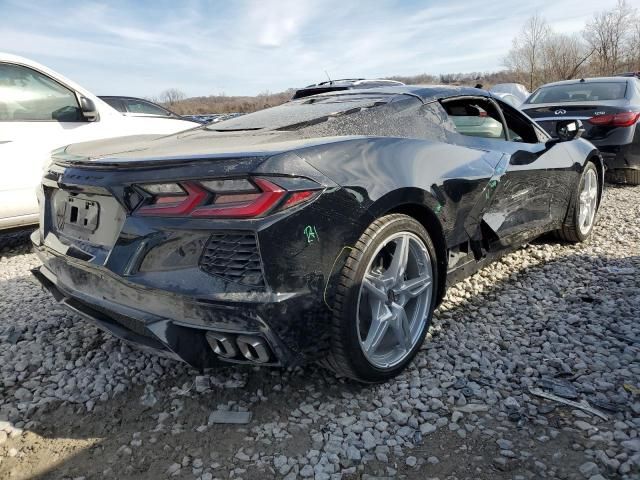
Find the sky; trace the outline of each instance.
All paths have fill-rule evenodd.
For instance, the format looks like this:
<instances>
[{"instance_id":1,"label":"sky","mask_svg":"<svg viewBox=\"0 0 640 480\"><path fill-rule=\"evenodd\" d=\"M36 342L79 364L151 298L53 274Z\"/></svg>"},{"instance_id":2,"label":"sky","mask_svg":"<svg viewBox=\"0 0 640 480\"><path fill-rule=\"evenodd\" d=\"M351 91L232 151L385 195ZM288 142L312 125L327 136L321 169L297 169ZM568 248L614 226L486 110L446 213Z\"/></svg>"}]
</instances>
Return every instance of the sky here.
<instances>
[{"instance_id":1,"label":"sky","mask_svg":"<svg viewBox=\"0 0 640 480\"><path fill-rule=\"evenodd\" d=\"M33 59L59 72L98 95L126 95L151 97L168 88L177 88L189 96L225 94L230 95L254 95L264 91L276 92L333 78L384 77L395 75L433 74L500 70L513 38L532 14L539 13L559 32L579 32L594 13L613 7L616 0L450 0L446 1L390 0L349 1L341 0L210 0L50 1L0 0L0 50ZM631 5L640 4L640 0L630 0Z\"/></svg>"}]
</instances>

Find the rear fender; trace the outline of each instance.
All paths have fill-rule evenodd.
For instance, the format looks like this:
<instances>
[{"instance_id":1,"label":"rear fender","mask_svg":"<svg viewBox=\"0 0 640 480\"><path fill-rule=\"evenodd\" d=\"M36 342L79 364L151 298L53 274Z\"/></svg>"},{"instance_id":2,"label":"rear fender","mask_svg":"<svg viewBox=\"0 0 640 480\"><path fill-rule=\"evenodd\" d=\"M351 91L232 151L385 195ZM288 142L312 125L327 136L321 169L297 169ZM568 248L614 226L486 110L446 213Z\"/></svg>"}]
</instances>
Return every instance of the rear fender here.
<instances>
[{"instance_id":1,"label":"rear fender","mask_svg":"<svg viewBox=\"0 0 640 480\"><path fill-rule=\"evenodd\" d=\"M393 191L382 197L369 207L367 214L367 225L375 219L391 213L401 213L412 217L424 226L429 234L436 250L439 283L436 295L436 304L439 304L444 296L445 291L447 267L447 247L442 224L439 218L443 213L446 200L442 191L434 185L433 190L429 192L416 188L407 188Z\"/></svg>"}]
</instances>

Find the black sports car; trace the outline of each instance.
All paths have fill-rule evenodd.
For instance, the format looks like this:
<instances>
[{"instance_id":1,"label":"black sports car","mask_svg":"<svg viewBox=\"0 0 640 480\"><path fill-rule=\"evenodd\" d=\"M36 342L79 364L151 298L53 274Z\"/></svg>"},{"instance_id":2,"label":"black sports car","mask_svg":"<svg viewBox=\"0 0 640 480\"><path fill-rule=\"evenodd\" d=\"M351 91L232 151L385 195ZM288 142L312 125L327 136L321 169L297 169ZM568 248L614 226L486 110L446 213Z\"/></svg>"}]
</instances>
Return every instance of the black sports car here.
<instances>
[{"instance_id":1,"label":"black sports car","mask_svg":"<svg viewBox=\"0 0 640 480\"><path fill-rule=\"evenodd\" d=\"M200 368L227 362L289 366L316 359L340 374L365 382L383 381L396 375L411 361L423 341L433 311L443 297L446 284L464 276L513 247L551 230L572 243L584 240L592 231L603 184L603 162L594 146L580 137L579 121L559 125L559 139L552 139L527 116L478 89L399 86L325 93L302 98L280 106L169 136L131 137L73 145L55 152L40 189L41 224L31 239L44 265L33 273L60 302L123 339L160 351Z\"/></svg>"},{"instance_id":2,"label":"black sports car","mask_svg":"<svg viewBox=\"0 0 640 480\"><path fill-rule=\"evenodd\" d=\"M616 182L640 185L640 81L635 77L617 76L564 81L547 84L538 89L520 106L521 110L533 118L551 135L555 135L555 125L558 120L578 119L584 122L585 131L583 137L593 143L600 151L604 158L609 179Z\"/></svg>"}]
</instances>

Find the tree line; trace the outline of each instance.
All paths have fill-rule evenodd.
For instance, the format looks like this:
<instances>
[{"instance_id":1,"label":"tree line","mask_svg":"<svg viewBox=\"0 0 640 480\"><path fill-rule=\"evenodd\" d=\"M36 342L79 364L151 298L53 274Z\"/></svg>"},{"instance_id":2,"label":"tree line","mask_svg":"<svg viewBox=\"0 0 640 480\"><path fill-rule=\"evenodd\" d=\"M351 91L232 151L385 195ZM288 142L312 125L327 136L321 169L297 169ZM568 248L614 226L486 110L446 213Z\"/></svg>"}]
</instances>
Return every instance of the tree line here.
<instances>
[{"instance_id":1,"label":"tree line","mask_svg":"<svg viewBox=\"0 0 640 480\"><path fill-rule=\"evenodd\" d=\"M248 113L282 104L288 101L292 96L295 90L291 89L283 92L273 93L267 91L254 96L229 96L223 93L215 95L186 98L184 93L176 89L168 89L163 92L156 98L152 98L151 100L162 104L174 112L181 115L186 115L229 113Z\"/></svg>"},{"instance_id":2,"label":"tree line","mask_svg":"<svg viewBox=\"0 0 640 480\"><path fill-rule=\"evenodd\" d=\"M532 90L543 84L555 81L589 77L608 76L623 72L640 71L640 19L637 9L632 7L626 0L619 0L613 8L595 14L580 33L568 34L555 31L542 16L536 15L528 19L518 36L513 39L512 47L506 57L504 63L518 81Z\"/></svg>"},{"instance_id":3,"label":"tree line","mask_svg":"<svg viewBox=\"0 0 640 480\"><path fill-rule=\"evenodd\" d=\"M531 91L543 84L554 81L595 76L606 76L629 71L640 71L640 16L637 9L633 7L625 0L618 0L614 7L595 14L579 33L569 34L555 31L543 16L535 15L528 19L517 36L513 39L511 48L504 59L506 69L494 72L451 73L438 75L422 74L411 76L393 76L387 78L401 81L408 84L436 84L470 85L482 84L487 89L493 84L511 82L522 83ZM234 112L247 113L282 104L290 99L296 89L273 93L267 91L255 96L230 96L223 94L188 98L178 89L172 88L151 99L166 106L178 114L230 113Z\"/></svg>"}]
</instances>

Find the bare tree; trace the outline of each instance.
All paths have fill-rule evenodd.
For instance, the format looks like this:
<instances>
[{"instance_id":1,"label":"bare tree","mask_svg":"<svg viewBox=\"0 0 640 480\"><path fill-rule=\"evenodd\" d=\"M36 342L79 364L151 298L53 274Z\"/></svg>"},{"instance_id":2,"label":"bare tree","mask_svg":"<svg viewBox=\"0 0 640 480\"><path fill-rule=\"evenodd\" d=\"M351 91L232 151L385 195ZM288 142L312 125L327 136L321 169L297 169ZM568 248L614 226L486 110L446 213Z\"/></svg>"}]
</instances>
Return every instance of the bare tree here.
<instances>
[{"instance_id":1,"label":"bare tree","mask_svg":"<svg viewBox=\"0 0 640 480\"><path fill-rule=\"evenodd\" d=\"M526 72L527 76L526 82L531 91L538 82L540 74L543 69L543 55L546 43L551 32L545 19L538 15L533 15L525 24L521 35L513 40L512 48L505 59L505 65L515 71Z\"/></svg>"},{"instance_id":2,"label":"bare tree","mask_svg":"<svg viewBox=\"0 0 640 480\"><path fill-rule=\"evenodd\" d=\"M580 76L584 76L587 70L587 62L594 50L585 45L581 38L577 35L568 35L551 32L546 41L543 50L543 54L542 69L544 73L541 81L546 82L571 79Z\"/></svg>"},{"instance_id":3,"label":"bare tree","mask_svg":"<svg viewBox=\"0 0 640 480\"><path fill-rule=\"evenodd\" d=\"M593 20L586 25L584 32L584 37L590 47L594 50L594 54L591 58L591 65L593 72L598 75L610 75L615 73L623 66L635 19L637 23L637 12L624 0L618 0L617 5L612 9L596 14Z\"/></svg>"},{"instance_id":4,"label":"bare tree","mask_svg":"<svg viewBox=\"0 0 640 480\"><path fill-rule=\"evenodd\" d=\"M157 104L162 102L158 96L145 96L144 99Z\"/></svg>"},{"instance_id":5,"label":"bare tree","mask_svg":"<svg viewBox=\"0 0 640 480\"><path fill-rule=\"evenodd\" d=\"M626 53L625 70L630 71L640 71L640 19L637 14L634 22L627 46Z\"/></svg>"},{"instance_id":6,"label":"bare tree","mask_svg":"<svg viewBox=\"0 0 640 480\"><path fill-rule=\"evenodd\" d=\"M460 76L459 74L455 74L451 73L453 74L440 74L439 79L440 83L445 84L458 84L460 81Z\"/></svg>"},{"instance_id":7,"label":"bare tree","mask_svg":"<svg viewBox=\"0 0 640 480\"><path fill-rule=\"evenodd\" d=\"M185 99L186 97L185 93L175 88L171 88L164 91L159 94L159 98L161 102L172 106L181 101Z\"/></svg>"}]
</instances>

